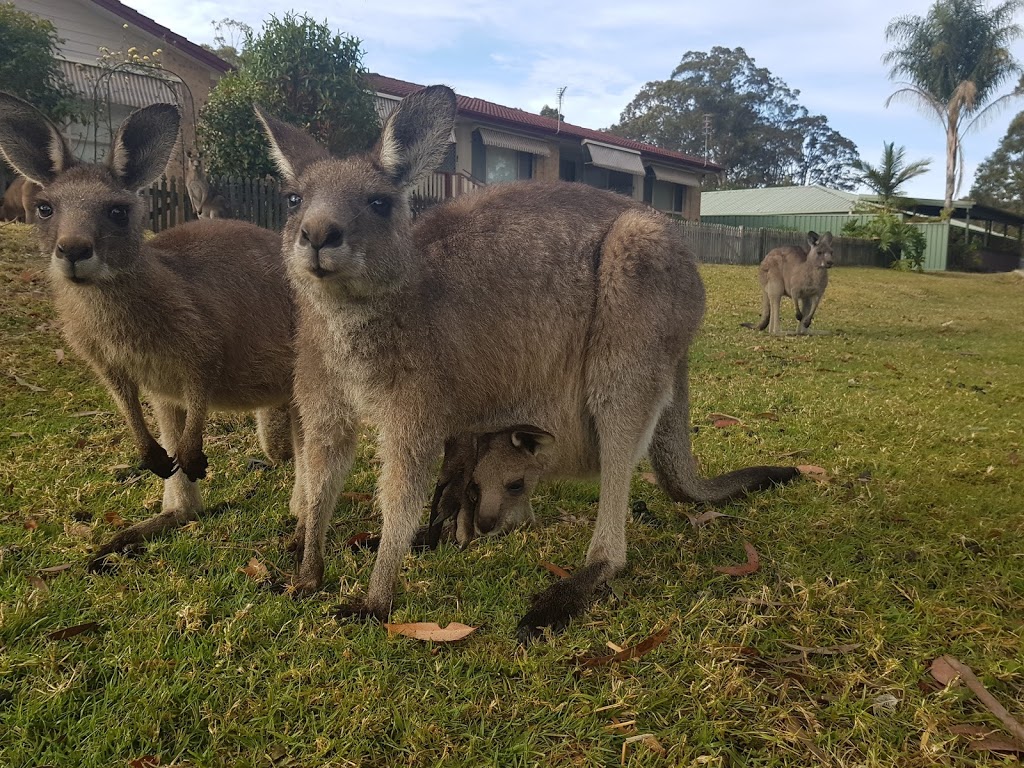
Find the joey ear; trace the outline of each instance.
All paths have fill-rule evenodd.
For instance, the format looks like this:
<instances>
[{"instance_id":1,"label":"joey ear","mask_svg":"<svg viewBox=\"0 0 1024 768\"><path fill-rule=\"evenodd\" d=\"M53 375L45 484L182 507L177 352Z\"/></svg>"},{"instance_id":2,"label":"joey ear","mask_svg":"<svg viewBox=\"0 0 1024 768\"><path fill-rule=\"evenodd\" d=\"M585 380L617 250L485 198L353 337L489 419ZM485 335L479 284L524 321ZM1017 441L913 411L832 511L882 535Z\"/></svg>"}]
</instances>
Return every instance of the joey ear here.
<instances>
[{"instance_id":1,"label":"joey ear","mask_svg":"<svg viewBox=\"0 0 1024 768\"><path fill-rule=\"evenodd\" d=\"M398 184L408 186L439 167L448 149L456 112L456 97L454 91L446 86L435 85L423 89L405 98L385 122L380 139L372 152L385 172Z\"/></svg>"},{"instance_id":2,"label":"joey ear","mask_svg":"<svg viewBox=\"0 0 1024 768\"><path fill-rule=\"evenodd\" d=\"M253 108L268 140L271 158L286 181L295 183L306 168L315 162L330 157L329 152L320 145L306 132L274 117L261 107L254 104Z\"/></svg>"},{"instance_id":3,"label":"joey ear","mask_svg":"<svg viewBox=\"0 0 1024 768\"><path fill-rule=\"evenodd\" d=\"M819 239L819 235L813 231L808 231L807 236L808 242L811 247L814 247L817 243Z\"/></svg>"},{"instance_id":4,"label":"joey ear","mask_svg":"<svg viewBox=\"0 0 1024 768\"><path fill-rule=\"evenodd\" d=\"M133 112L123 121L114 137L106 165L128 190L136 191L152 183L163 173L177 141L180 122L180 111L174 104L154 104Z\"/></svg>"},{"instance_id":5,"label":"joey ear","mask_svg":"<svg viewBox=\"0 0 1024 768\"><path fill-rule=\"evenodd\" d=\"M18 173L41 186L48 184L59 174L76 164L68 144L57 127L38 110L26 102L12 95L0 91L0 153Z\"/></svg>"},{"instance_id":6,"label":"joey ear","mask_svg":"<svg viewBox=\"0 0 1024 768\"><path fill-rule=\"evenodd\" d=\"M532 425L523 425L510 428L510 439L513 446L534 456L538 456L549 448L554 443L555 439L553 435Z\"/></svg>"}]
</instances>

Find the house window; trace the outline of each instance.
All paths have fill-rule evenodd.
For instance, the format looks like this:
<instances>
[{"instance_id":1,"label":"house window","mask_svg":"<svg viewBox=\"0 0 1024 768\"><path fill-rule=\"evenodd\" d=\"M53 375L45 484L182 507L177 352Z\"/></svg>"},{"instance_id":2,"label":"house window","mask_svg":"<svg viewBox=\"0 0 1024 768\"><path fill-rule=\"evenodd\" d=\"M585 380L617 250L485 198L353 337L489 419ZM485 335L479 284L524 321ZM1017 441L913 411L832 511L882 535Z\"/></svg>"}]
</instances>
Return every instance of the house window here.
<instances>
[{"instance_id":1,"label":"house window","mask_svg":"<svg viewBox=\"0 0 1024 768\"><path fill-rule=\"evenodd\" d=\"M646 180L646 185L650 186L650 195L645 195L645 201L649 203L655 208L662 211L678 213L682 213L685 200L685 185L654 179L653 175L649 175Z\"/></svg>"},{"instance_id":2,"label":"house window","mask_svg":"<svg viewBox=\"0 0 1024 768\"><path fill-rule=\"evenodd\" d=\"M573 182L577 181L577 163L573 160L564 158L560 160L560 171L559 178L564 181Z\"/></svg>"},{"instance_id":3,"label":"house window","mask_svg":"<svg viewBox=\"0 0 1024 768\"><path fill-rule=\"evenodd\" d=\"M472 162L473 176L489 184L533 178L534 156L530 153L499 147L485 145L479 137L479 133L475 133L472 148Z\"/></svg>"},{"instance_id":4,"label":"house window","mask_svg":"<svg viewBox=\"0 0 1024 768\"><path fill-rule=\"evenodd\" d=\"M633 197L634 176L625 172L610 170L589 164L585 166L583 181L587 184L602 189L606 189L629 197Z\"/></svg>"}]
</instances>

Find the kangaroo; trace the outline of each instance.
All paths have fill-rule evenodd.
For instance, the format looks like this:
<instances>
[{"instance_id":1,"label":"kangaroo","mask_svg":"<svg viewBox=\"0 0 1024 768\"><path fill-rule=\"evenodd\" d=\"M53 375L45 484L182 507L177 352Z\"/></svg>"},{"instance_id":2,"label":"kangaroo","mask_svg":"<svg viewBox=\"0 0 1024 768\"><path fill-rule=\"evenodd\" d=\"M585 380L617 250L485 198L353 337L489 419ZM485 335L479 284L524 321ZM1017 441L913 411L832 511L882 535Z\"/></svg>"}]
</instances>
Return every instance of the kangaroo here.
<instances>
[{"instance_id":1,"label":"kangaroo","mask_svg":"<svg viewBox=\"0 0 1024 768\"><path fill-rule=\"evenodd\" d=\"M413 540L432 465L447 438L465 432L488 432L513 424L534 424L559 438L552 474L600 477L600 506L585 565L541 594L518 623L517 635L525 643L548 627L558 631L588 607L595 589L625 566L628 493L633 467L647 450L661 486L674 499L718 502L797 477L794 467L748 467L709 480L699 477L689 438L687 354L702 318L706 298L695 260L677 227L667 218L615 193L563 182L517 182L491 186L421 213L414 226L409 200L415 182L438 167L448 147L455 114L454 91L434 85L407 97L387 120L371 152L336 160L306 133L256 109L287 187L288 216L282 248L299 309L295 389L304 431L305 484L295 485L292 504L299 507L297 592L310 592L322 584L326 525L354 456L360 414L377 426L380 472L377 495L383 518L381 542L365 599L342 607L339 614L384 619L390 612L396 579Z\"/></svg>"},{"instance_id":2,"label":"kangaroo","mask_svg":"<svg viewBox=\"0 0 1024 768\"><path fill-rule=\"evenodd\" d=\"M36 204L40 250L50 258L49 276L55 305L69 344L96 371L125 417L141 455L142 466L164 479L163 513L122 532L101 549L91 565L101 568L107 555L194 518L202 507L197 481L207 476L207 459L203 451L203 431L208 409L247 410L289 407L292 394L294 312L277 234L239 221L196 221L170 229L144 243L142 234L145 206L136 193L161 174L177 140L180 117L177 107L159 103L131 113L118 128L105 164L78 163L60 131L32 105L0 92L0 150L17 171L40 186ZM139 399L140 388L150 395L160 429L160 443L149 433ZM291 420L298 455L298 421Z\"/></svg>"},{"instance_id":3,"label":"kangaroo","mask_svg":"<svg viewBox=\"0 0 1024 768\"><path fill-rule=\"evenodd\" d=\"M228 218L228 204L226 199L212 189L204 169L201 152L187 151L188 163L186 182L186 189L193 208L198 218Z\"/></svg>"},{"instance_id":4,"label":"kangaroo","mask_svg":"<svg viewBox=\"0 0 1024 768\"><path fill-rule=\"evenodd\" d=\"M39 186L20 176L13 181L4 194L0 208L0 221L19 221L31 224L34 220L35 206L35 199Z\"/></svg>"},{"instance_id":5,"label":"kangaroo","mask_svg":"<svg viewBox=\"0 0 1024 768\"><path fill-rule=\"evenodd\" d=\"M762 318L756 328L763 331L766 327L772 335L780 333L781 297L787 296L792 298L796 307L796 318L799 322L797 334L806 334L828 283L829 269L833 266L832 233L827 232L820 237L812 230L808 235L808 250L798 246L785 246L773 249L764 258L760 266L758 276L763 292Z\"/></svg>"}]
</instances>

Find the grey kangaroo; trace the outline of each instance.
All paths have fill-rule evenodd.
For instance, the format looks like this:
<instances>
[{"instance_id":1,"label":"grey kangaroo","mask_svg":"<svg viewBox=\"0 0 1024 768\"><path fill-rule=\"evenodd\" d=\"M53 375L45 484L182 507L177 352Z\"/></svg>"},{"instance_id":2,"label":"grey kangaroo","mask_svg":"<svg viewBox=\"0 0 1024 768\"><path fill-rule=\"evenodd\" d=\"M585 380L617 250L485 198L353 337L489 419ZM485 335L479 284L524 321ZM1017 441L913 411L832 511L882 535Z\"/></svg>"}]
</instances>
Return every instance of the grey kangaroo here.
<instances>
[{"instance_id":1,"label":"grey kangaroo","mask_svg":"<svg viewBox=\"0 0 1024 768\"><path fill-rule=\"evenodd\" d=\"M194 518L203 506L196 481L206 477L207 459L203 451L203 431L208 410L278 409L290 407L292 393L294 313L277 234L243 222L201 220L170 229L145 242L142 237L144 205L136 192L160 176L177 139L180 118L176 107L161 103L133 112L119 127L104 165L77 162L60 131L30 104L0 92L0 151L17 171L42 187L36 199L36 221L42 253L49 256L53 298L68 342L103 381L127 421L145 467L165 479L162 514L123 531L100 550L92 565L100 568L106 556ZM160 428L160 443L150 434L140 403L140 389L149 393ZM297 419L291 426L297 440Z\"/></svg>"},{"instance_id":2,"label":"grey kangaroo","mask_svg":"<svg viewBox=\"0 0 1024 768\"><path fill-rule=\"evenodd\" d=\"M808 235L808 249L797 246L785 246L773 249L764 258L760 266L758 276L763 292L763 302L762 317L756 328L763 331L766 327L772 335L780 333L781 297L787 296L792 298L796 307L796 318L799 322L798 334L806 334L828 284L829 270L833 265L832 235L829 231L820 237L812 230Z\"/></svg>"},{"instance_id":3,"label":"grey kangaroo","mask_svg":"<svg viewBox=\"0 0 1024 768\"><path fill-rule=\"evenodd\" d=\"M400 568L414 537L435 458L452 435L500 430L511 424L534 424L557 437L550 470L561 476L600 476L600 506L585 565L541 594L519 623L518 636L525 642L549 627L558 630L587 609L596 587L625 566L629 482L635 464L647 450L661 486L673 499L718 502L797 477L793 467L748 467L711 479L700 478L689 441L687 351L701 321L706 297L694 259L672 221L620 195L576 184L527 182L494 185L429 210L414 222L408 203L413 184L438 166L448 147L455 116L455 93L435 85L407 97L386 121L378 145L367 154L335 159L307 134L257 110L288 188L289 218L283 234L283 250L298 304L296 391L304 432L305 485L297 482L291 504L299 511L296 590L312 591L322 584L326 525L354 456L360 414L377 426L381 467L377 494L384 521L380 547L365 599L345 606L341 615L388 617Z\"/></svg>"},{"instance_id":4,"label":"grey kangaroo","mask_svg":"<svg viewBox=\"0 0 1024 768\"><path fill-rule=\"evenodd\" d=\"M199 218L223 218L228 217L228 204L226 199L212 189L203 164L202 155L198 150L194 152L187 151L188 164L186 179L186 189L194 211Z\"/></svg>"}]
</instances>

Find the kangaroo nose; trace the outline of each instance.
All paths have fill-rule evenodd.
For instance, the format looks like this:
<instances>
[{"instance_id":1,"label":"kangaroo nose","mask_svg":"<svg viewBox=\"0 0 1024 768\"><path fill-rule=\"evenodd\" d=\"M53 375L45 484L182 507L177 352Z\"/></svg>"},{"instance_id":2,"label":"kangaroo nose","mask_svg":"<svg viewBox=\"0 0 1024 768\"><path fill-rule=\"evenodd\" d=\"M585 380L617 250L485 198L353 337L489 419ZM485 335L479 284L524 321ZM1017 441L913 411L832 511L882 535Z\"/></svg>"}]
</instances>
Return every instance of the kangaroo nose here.
<instances>
[{"instance_id":1,"label":"kangaroo nose","mask_svg":"<svg viewBox=\"0 0 1024 768\"><path fill-rule=\"evenodd\" d=\"M301 226L300 233L302 242L309 244L313 249L318 251L326 247L336 247L342 244L344 237L343 231L332 223L315 222Z\"/></svg>"},{"instance_id":2,"label":"kangaroo nose","mask_svg":"<svg viewBox=\"0 0 1024 768\"><path fill-rule=\"evenodd\" d=\"M93 253L92 243L87 240L79 238L66 238L58 241L57 248L59 254L73 264L79 261L87 259L91 257Z\"/></svg>"},{"instance_id":3,"label":"kangaroo nose","mask_svg":"<svg viewBox=\"0 0 1024 768\"><path fill-rule=\"evenodd\" d=\"M497 522L497 518L493 518L478 516L475 521L475 525L478 531L482 534L488 534L493 530Z\"/></svg>"}]
</instances>

